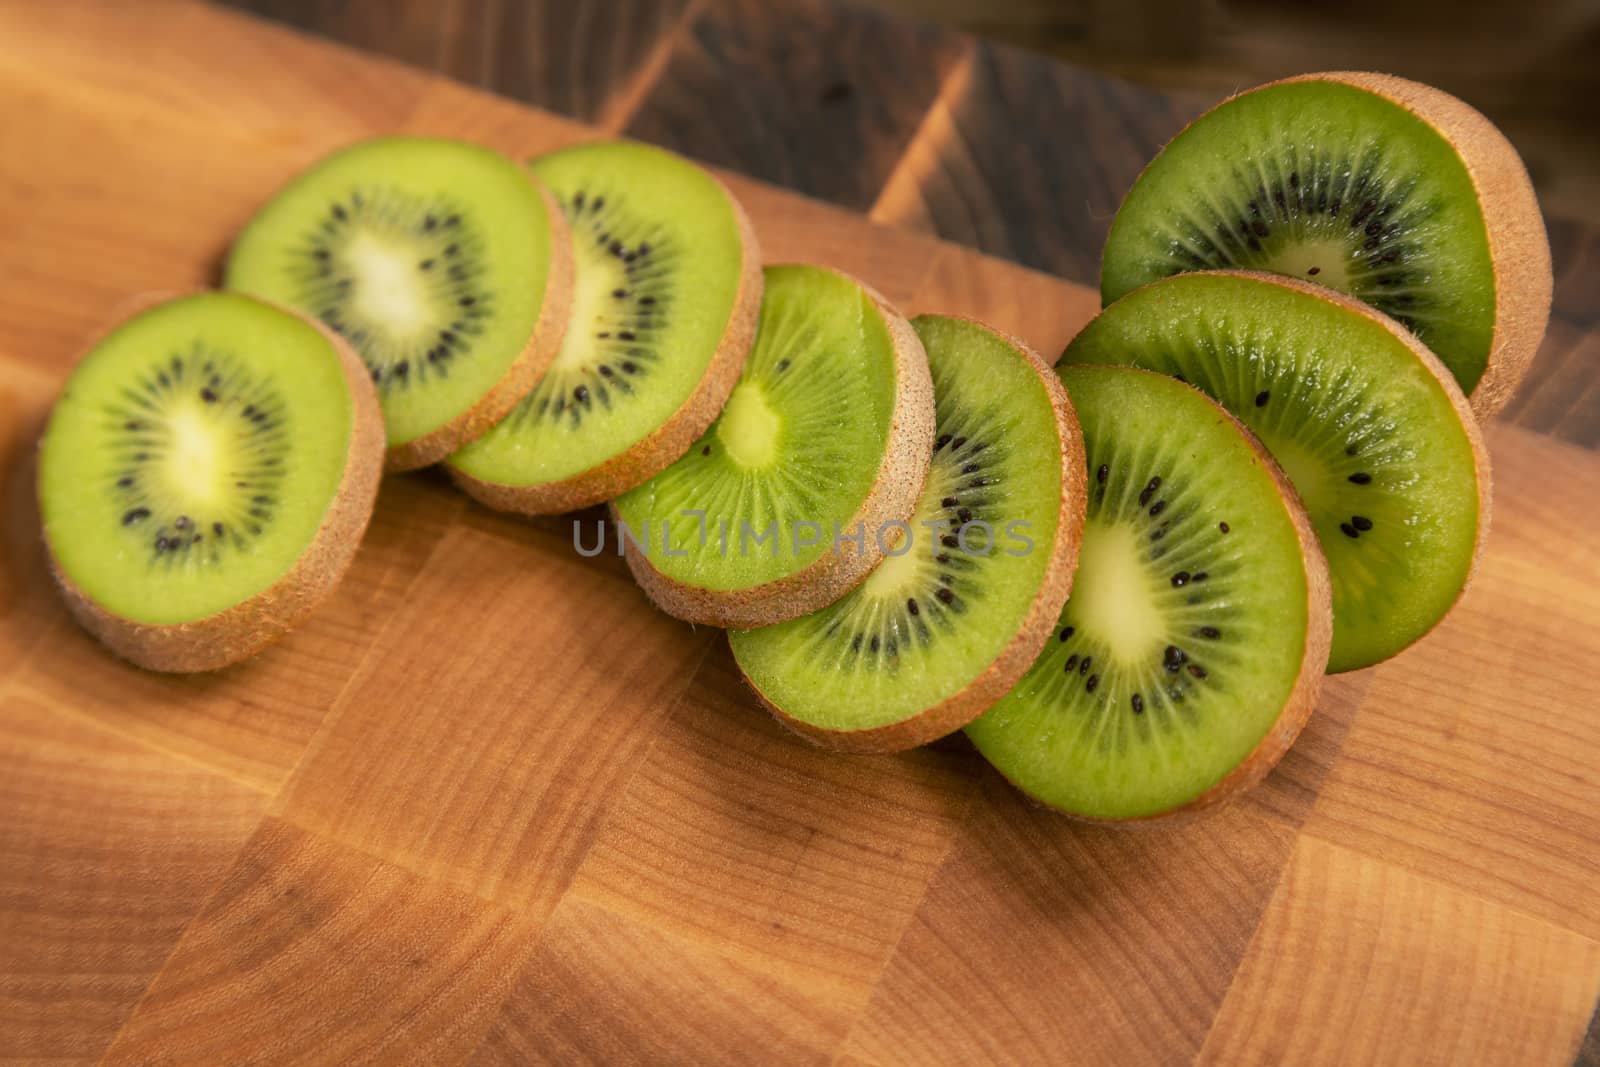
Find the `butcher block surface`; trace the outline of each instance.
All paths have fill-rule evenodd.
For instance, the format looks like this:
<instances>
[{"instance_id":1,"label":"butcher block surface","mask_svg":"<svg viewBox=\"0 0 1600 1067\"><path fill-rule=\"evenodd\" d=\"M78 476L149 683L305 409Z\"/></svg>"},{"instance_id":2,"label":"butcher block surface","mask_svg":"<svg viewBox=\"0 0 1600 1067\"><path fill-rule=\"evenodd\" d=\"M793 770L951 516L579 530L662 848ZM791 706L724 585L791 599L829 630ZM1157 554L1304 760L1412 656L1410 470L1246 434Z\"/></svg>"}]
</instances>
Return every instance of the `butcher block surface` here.
<instances>
[{"instance_id":1,"label":"butcher block surface","mask_svg":"<svg viewBox=\"0 0 1600 1067\"><path fill-rule=\"evenodd\" d=\"M1196 822L1139 830L1087 828L1028 804L958 737L896 757L846 757L813 749L772 723L740 680L721 634L655 613L615 557L579 558L568 519L521 521L473 505L435 473L390 477L348 580L307 625L247 664L200 677L150 675L116 660L71 624L48 581L37 529L30 459L46 407L86 341L149 293L213 285L230 237L283 180L336 146L383 131L467 137L522 157L620 130L649 137L647 85L579 123L252 18L193 3L2 2L0 8L0 1061L113 1063L617 1062L917 1064L977 1062L1563 1064L1600 1057L1590 1026L1600 988L1600 467L1594 241L1558 245L1558 320L1522 397L1490 430L1495 519L1476 581L1456 611L1425 641L1381 667L1329 679L1311 724L1276 772L1238 804ZM865 173L811 174L856 212L725 171L772 261L808 260L853 271L906 309L984 317L1053 356L1099 305L1093 290L935 237L962 147L961 96L983 72L960 44L931 72L926 115L886 162L879 144L861 152ZM1093 159L1102 129L1070 151Z\"/></svg>"}]
</instances>

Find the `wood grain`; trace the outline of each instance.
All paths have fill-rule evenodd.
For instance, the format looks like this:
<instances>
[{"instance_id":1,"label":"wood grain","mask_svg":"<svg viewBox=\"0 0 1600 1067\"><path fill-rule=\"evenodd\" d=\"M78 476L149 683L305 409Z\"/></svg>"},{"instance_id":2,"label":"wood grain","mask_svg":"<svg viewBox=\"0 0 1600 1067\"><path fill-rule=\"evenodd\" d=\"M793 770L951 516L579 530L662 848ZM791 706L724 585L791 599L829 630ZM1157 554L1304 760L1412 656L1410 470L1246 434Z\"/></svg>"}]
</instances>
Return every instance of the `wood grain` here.
<instances>
[{"instance_id":1,"label":"wood grain","mask_svg":"<svg viewBox=\"0 0 1600 1067\"><path fill-rule=\"evenodd\" d=\"M757 0L709 0L675 45L667 63L624 129L627 135L669 146L692 156L860 212L871 206L966 44L958 36L928 26L897 23L868 8L822 0L790 0L776 5ZM825 38L827 47L805 46Z\"/></svg>"},{"instance_id":2,"label":"wood grain","mask_svg":"<svg viewBox=\"0 0 1600 1067\"><path fill-rule=\"evenodd\" d=\"M1600 445L1600 328L1579 329L1562 318L1555 318L1520 390L1499 416L1504 421L1591 449Z\"/></svg>"},{"instance_id":3,"label":"wood grain","mask_svg":"<svg viewBox=\"0 0 1600 1067\"><path fill-rule=\"evenodd\" d=\"M262 815L267 798L204 768L122 739L71 712L60 712L13 693L0 693L0 910L0 1056L8 1060L96 1060L110 1042Z\"/></svg>"},{"instance_id":4,"label":"wood grain","mask_svg":"<svg viewBox=\"0 0 1600 1067\"><path fill-rule=\"evenodd\" d=\"M1586 1009L1600 992L1600 944L1533 918L1501 908L1361 854L1308 838L1301 840L1199 1058L1201 1064L1350 1063L1355 1062L1433 1065L1510 1062L1569 1063L1581 1040ZM1317 958L1319 966L1302 968L1291 961Z\"/></svg>"},{"instance_id":5,"label":"wood grain","mask_svg":"<svg viewBox=\"0 0 1600 1067\"><path fill-rule=\"evenodd\" d=\"M1087 72L999 46L982 44L949 82L872 209L872 217L885 223L924 229L961 244L1093 286L1098 284L1098 257L1109 223L1132 181L1164 142L1204 107L1198 98L1171 96L1104 79ZM1082 151L1085 142L1095 145L1092 153Z\"/></svg>"},{"instance_id":6,"label":"wood grain","mask_svg":"<svg viewBox=\"0 0 1600 1067\"><path fill-rule=\"evenodd\" d=\"M652 614L616 558L578 559L566 520L514 521L462 501L434 474L392 480L349 582L311 624L240 670L193 681L148 676L105 656L65 620L41 568L28 461L40 417L87 336L140 292L208 279L233 227L299 166L336 143L392 129L470 137L522 156L598 135L597 129L208 6L0 2L0 128L38 151L0 152L0 579L0 1060L95 1061L116 1036L111 1062L680 1062L877 1063L1380 1059L1564 1064L1578 1053L1595 1012L1600 860L1600 627L1594 523L1600 467L1593 445L1595 247L1579 229L1555 229L1565 305L1517 419L1490 432L1499 506L1480 577L1459 610L1430 638L1389 665L1332 680L1305 736L1260 790L1214 818L1138 833L1082 827L1025 804L958 738L891 759L836 757L807 747L776 728L739 684L721 636ZM804 134L745 166L856 202L870 185L836 149L837 180L790 156L834 130L881 186L876 220L725 170L772 260L817 260L855 273L908 309L963 312L1000 323L1052 356L1095 308L1092 289L940 238L951 233L1065 271L1093 263L1094 227L1033 189L1022 171L1059 176L1057 190L1112 189L1171 101L1114 113L1125 90L1072 71L1007 70L999 52L964 69L920 54L880 16L815 6L772 17L789 35L776 86L751 98L768 128ZM778 42L751 5L711 4L655 44L643 69L691 71L682 84L739 84ZM837 61L853 71L881 58L852 92L884 96L885 119L808 114L803 79ZM549 25L543 6L469 2L439 9L495 27ZM1006 175L965 160L971 141L984 159L1041 144L1038 158ZM585 97L626 113L652 96L633 82ZM476 55L460 36L416 57L434 65ZM900 89L879 84L916 65L952 75ZM684 122L699 137L720 96Z\"/></svg>"},{"instance_id":7,"label":"wood grain","mask_svg":"<svg viewBox=\"0 0 1600 1067\"><path fill-rule=\"evenodd\" d=\"M718 952L708 946L613 913L584 899L564 900L486 1041L470 1057L474 1065L662 1063L745 1064L756 1056L769 1063L826 1063L834 1037L816 1020L831 1013L826 995Z\"/></svg>"},{"instance_id":8,"label":"wood grain","mask_svg":"<svg viewBox=\"0 0 1600 1067\"><path fill-rule=\"evenodd\" d=\"M187 1063L437 1063L455 1059L480 1038L530 947L528 918L424 879L271 818L266 819L197 917L105 1058L106 1064Z\"/></svg>"},{"instance_id":9,"label":"wood grain","mask_svg":"<svg viewBox=\"0 0 1600 1067\"><path fill-rule=\"evenodd\" d=\"M8 359L0 351L0 510L0 626L0 695L34 646L51 627L47 620L62 613L48 569L36 518L35 446L58 387L54 377Z\"/></svg>"},{"instance_id":10,"label":"wood grain","mask_svg":"<svg viewBox=\"0 0 1600 1067\"><path fill-rule=\"evenodd\" d=\"M495 532L459 526L446 536L389 626L384 655L366 661L274 809L289 820L467 892L518 905L526 914L546 915L559 899L667 707L683 691L712 637L650 611L640 591L620 572L583 565L565 537L506 519Z\"/></svg>"},{"instance_id":11,"label":"wood grain","mask_svg":"<svg viewBox=\"0 0 1600 1067\"><path fill-rule=\"evenodd\" d=\"M889 965L847 1046L851 1052L883 1065L955 1062L1054 1062L1064 1053L1082 1062L1166 1064L1190 1059L1197 1053L1293 845L1293 833L1237 809L1184 826L1130 832L1078 825L1027 803L991 773L982 798Z\"/></svg>"},{"instance_id":12,"label":"wood grain","mask_svg":"<svg viewBox=\"0 0 1600 1067\"><path fill-rule=\"evenodd\" d=\"M130 669L68 621L64 608L52 598L36 619L52 628L51 638L19 666L13 685L17 693L51 706L69 708L157 748L197 760L269 795L278 792L325 717L370 651L388 639L387 626L432 551L465 505L461 497L435 477L390 478L383 484L376 513L351 568L336 593L303 627L288 635L272 652L219 672L194 675L165 675ZM30 498L23 512L36 529L38 512Z\"/></svg>"},{"instance_id":13,"label":"wood grain","mask_svg":"<svg viewBox=\"0 0 1600 1067\"><path fill-rule=\"evenodd\" d=\"M235 0L232 5L422 68L436 70L453 79L490 88L502 95L533 102L548 110L590 122L604 123L625 90L650 64L654 53L665 48L689 0L566 0L560 3L501 2L488 0Z\"/></svg>"},{"instance_id":14,"label":"wood grain","mask_svg":"<svg viewBox=\"0 0 1600 1067\"><path fill-rule=\"evenodd\" d=\"M1496 466L1497 514L1476 581L1459 607L1429 637L1378 669L1305 829L1308 834L1387 860L1600 939L1600 860L1594 814L1600 810L1600 717L1600 631L1592 623L1600 609L1600 554L1592 534L1595 501L1600 493L1600 456L1502 427L1489 438Z\"/></svg>"}]
</instances>

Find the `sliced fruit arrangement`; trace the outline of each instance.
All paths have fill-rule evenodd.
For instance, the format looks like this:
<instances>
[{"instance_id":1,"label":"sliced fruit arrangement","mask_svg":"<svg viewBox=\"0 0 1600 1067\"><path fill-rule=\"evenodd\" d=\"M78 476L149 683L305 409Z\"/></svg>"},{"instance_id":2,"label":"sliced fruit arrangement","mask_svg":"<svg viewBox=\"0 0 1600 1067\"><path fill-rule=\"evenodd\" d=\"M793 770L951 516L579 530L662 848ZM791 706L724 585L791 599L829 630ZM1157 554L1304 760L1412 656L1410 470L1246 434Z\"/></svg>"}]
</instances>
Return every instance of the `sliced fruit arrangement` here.
<instances>
[{"instance_id":1,"label":"sliced fruit arrangement","mask_svg":"<svg viewBox=\"0 0 1600 1067\"><path fill-rule=\"evenodd\" d=\"M347 147L299 176L259 211L233 245L223 293L182 298L141 313L98 343L68 381L40 448L40 504L51 561L74 615L118 653L155 670L207 670L248 656L302 618L338 581L370 516L380 473L443 461L461 489L494 507L538 516L609 501L618 544L648 597L672 616L723 627L744 676L780 722L820 745L855 751L902 750L962 728L1003 774L1040 801L1089 820L1141 820L1213 806L1260 780L1289 746L1313 707L1321 675L1379 663L1428 633L1463 594L1487 535L1489 464L1477 421L1506 403L1539 345L1552 297L1548 242L1527 175L1511 146L1477 111L1442 92L1389 76L1334 72L1278 81L1229 99L1179 133L1138 179L1113 222L1102 265L1103 310L1066 349L1058 377L1026 346L972 321L924 315L913 324L857 279L814 265L766 267L745 212L715 176L664 150L623 142L584 143L520 165L486 148L437 138L385 137Z\"/></svg>"},{"instance_id":2,"label":"sliced fruit arrangement","mask_svg":"<svg viewBox=\"0 0 1600 1067\"><path fill-rule=\"evenodd\" d=\"M1147 282L1181 271L1240 267L1271 271L1337 288L1379 309L1416 332L1451 371L1481 417L1504 406L1529 366L1547 324L1552 288L1549 246L1532 185L1516 150L1486 118L1462 101L1429 86L1382 74L1339 72L1311 74L1269 84L1234 96L1193 122L1162 151L1136 182L1116 216L1104 252L1101 289L1108 304Z\"/></svg>"},{"instance_id":3,"label":"sliced fruit arrangement","mask_svg":"<svg viewBox=\"0 0 1600 1067\"><path fill-rule=\"evenodd\" d=\"M714 420L735 384L754 337L763 284L756 237L738 203L713 176L673 153L630 142L601 142L559 151L534 161L531 168L562 204L575 246L574 294L569 324L559 354L529 395L497 426L449 458L450 473L467 492L493 507L533 514L567 511L606 501L654 476L678 459Z\"/></svg>"},{"instance_id":4,"label":"sliced fruit arrangement","mask_svg":"<svg viewBox=\"0 0 1600 1067\"><path fill-rule=\"evenodd\" d=\"M114 651L143 666L166 671L206 671L244 659L289 629L335 588L353 556L373 509L384 458L383 424L376 395L360 359L336 337L291 313L240 295L215 293L182 298L147 309L108 334L78 363L53 410L39 455L39 505L52 566L75 617Z\"/></svg>"},{"instance_id":5,"label":"sliced fruit arrangement","mask_svg":"<svg viewBox=\"0 0 1600 1067\"><path fill-rule=\"evenodd\" d=\"M1269 274L1218 272L1179 275L1142 287L1106 309L1068 346L1063 363L1135 365L1181 378L1213 397L1258 435L1292 480L1311 516L1332 574L1335 628L1330 670L1344 671L1380 662L1410 645L1440 621L1463 592L1487 533L1490 501L1488 456L1465 398L1447 371L1409 331L1367 305L1320 287Z\"/></svg>"},{"instance_id":6,"label":"sliced fruit arrangement","mask_svg":"<svg viewBox=\"0 0 1600 1067\"><path fill-rule=\"evenodd\" d=\"M931 467L914 514L892 554L846 597L818 612L770 627L729 633L739 668L779 720L819 744L857 751L893 751L926 743L966 724L1010 690L1040 652L1071 586L1084 516L1083 442L1066 392L1049 366L1024 345L968 320L924 315L912 323L928 354L938 415Z\"/></svg>"},{"instance_id":7,"label":"sliced fruit arrangement","mask_svg":"<svg viewBox=\"0 0 1600 1067\"><path fill-rule=\"evenodd\" d=\"M1258 782L1287 750L1313 708L1327 657L1332 626L1327 571L1305 512L1271 457L1239 423L1203 394L1170 378L1134 369L1073 366L1061 371L1083 429L1089 485L1080 569L1054 638L1015 689L966 730L977 747L1002 774L1034 798L1078 817L1097 820L1141 819L1211 806Z\"/></svg>"},{"instance_id":8,"label":"sliced fruit arrangement","mask_svg":"<svg viewBox=\"0 0 1600 1067\"><path fill-rule=\"evenodd\" d=\"M485 432L523 398L557 353L571 303L572 247L561 210L524 167L486 148L443 139L388 137L363 142L333 154L291 182L251 220L232 250L226 270L227 287L298 309L347 339L365 361L381 399L387 432L389 469L406 470L430 465Z\"/></svg>"},{"instance_id":9,"label":"sliced fruit arrangement","mask_svg":"<svg viewBox=\"0 0 1600 1067\"><path fill-rule=\"evenodd\" d=\"M928 471L934 438L933 390L923 345L908 323L876 294L845 275L814 266L768 267L758 334L742 374L719 418L681 460L614 502L616 517L627 526L627 560L636 578L656 605L679 618L721 626L758 627L805 615L833 602L863 579L893 545L891 524L910 519Z\"/></svg>"}]
</instances>

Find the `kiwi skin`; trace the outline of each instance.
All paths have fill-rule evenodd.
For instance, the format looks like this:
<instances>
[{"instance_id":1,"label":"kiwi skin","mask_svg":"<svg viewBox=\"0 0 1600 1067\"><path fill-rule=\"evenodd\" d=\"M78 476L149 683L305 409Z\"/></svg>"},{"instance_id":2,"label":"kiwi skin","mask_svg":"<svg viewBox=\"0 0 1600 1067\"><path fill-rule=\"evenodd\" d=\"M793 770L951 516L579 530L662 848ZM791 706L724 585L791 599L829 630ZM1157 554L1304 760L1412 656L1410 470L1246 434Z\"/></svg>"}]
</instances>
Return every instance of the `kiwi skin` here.
<instances>
[{"instance_id":1,"label":"kiwi skin","mask_svg":"<svg viewBox=\"0 0 1600 1067\"><path fill-rule=\"evenodd\" d=\"M714 591L683 584L659 572L639 548L625 540L625 558L637 583L662 611L686 621L728 628L746 629L775 624L810 613L831 604L861 582L884 557L872 532L891 522L905 522L913 514L930 467L935 430L935 410L931 375L922 343L905 318L877 291L841 271L832 271L865 291L885 320L899 373L897 391L887 447L875 484L855 514L842 527L850 531L863 522L867 533L865 549L858 553L829 552L796 573L747 589ZM612 503L612 518L621 519Z\"/></svg>"},{"instance_id":2,"label":"kiwi skin","mask_svg":"<svg viewBox=\"0 0 1600 1067\"><path fill-rule=\"evenodd\" d=\"M1130 826L1181 822L1229 802L1256 786L1276 765L1296 740L1316 705L1331 650L1333 626L1331 580L1317 535L1294 487L1265 446L1237 418L1209 397L1204 397L1223 419L1239 430L1274 483L1287 508L1305 562L1307 595L1307 635L1298 675L1280 716L1248 756L1223 778L1185 805L1157 814L1128 819L1098 819L1046 805L1022 791L1041 806L1061 811L1077 821L1107 825ZM1300 288L1319 288L1271 275L1274 281L1289 281ZM1134 369L1136 373L1152 375L1156 372ZM1440 367L1448 380L1454 380Z\"/></svg>"},{"instance_id":3,"label":"kiwi skin","mask_svg":"<svg viewBox=\"0 0 1600 1067\"><path fill-rule=\"evenodd\" d=\"M473 498L494 509L536 516L569 512L608 501L649 480L682 457L716 419L737 384L753 343L759 319L763 280L759 242L746 212L725 186L718 182L733 208L741 238L743 258L740 280L728 326L700 384L669 418L632 448L583 473L559 481L522 486L513 486L479 480L452 465L446 466L455 484Z\"/></svg>"},{"instance_id":4,"label":"kiwi skin","mask_svg":"<svg viewBox=\"0 0 1600 1067\"><path fill-rule=\"evenodd\" d=\"M1056 537L1042 584L1019 630L992 663L963 689L911 718L864 731L830 730L789 717L746 676L747 683L781 725L821 747L843 752L890 753L921 746L962 728L1007 694L1028 671L1054 632L1056 622L1069 595L1078 562L1086 513L1087 471L1082 430L1061 379L1038 353L1018 338L973 319L953 315L999 336L1023 355L1046 386L1054 410L1057 439L1063 458L1063 489Z\"/></svg>"},{"instance_id":5,"label":"kiwi skin","mask_svg":"<svg viewBox=\"0 0 1600 1067\"><path fill-rule=\"evenodd\" d=\"M384 467L395 473L429 467L482 435L511 412L534 387L558 355L569 319L574 277L574 260L570 230L560 207L547 189L528 171L525 177L534 184L543 203L550 230L551 259L538 319L526 345L499 381L473 406L434 431L387 450Z\"/></svg>"},{"instance_id":6,"label":"kiwi skin","mask_svg":"<svg viewBox=\"0 0 1600 1067\"><path fill-rule=\"evenodd\" d=\"M135 665L156 671L186 673L219 669L249 658L302 622L339 583L351 563L373 511L384 467L386 435L377 393L364 362L344 340L315 319L279 305L258 301L313 325L334 348L351 391L355 410L343 479L310 545L291 570L266 590L245 601L199 620L169 625L141 623L105 610L80 590L64 572L46 544L50 567L74 619L106 646ZM144 302L144 309L172 298L165 296Z\"/></svg>"}]
</instances>

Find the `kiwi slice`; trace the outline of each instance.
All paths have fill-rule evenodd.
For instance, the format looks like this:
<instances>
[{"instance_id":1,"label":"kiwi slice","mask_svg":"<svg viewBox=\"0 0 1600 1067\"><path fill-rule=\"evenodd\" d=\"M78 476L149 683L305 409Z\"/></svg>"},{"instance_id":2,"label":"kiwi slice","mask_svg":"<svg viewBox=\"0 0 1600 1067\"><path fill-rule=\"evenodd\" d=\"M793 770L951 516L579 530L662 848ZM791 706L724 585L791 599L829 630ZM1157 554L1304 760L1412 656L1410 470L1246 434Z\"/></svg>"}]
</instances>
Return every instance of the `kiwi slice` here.
<instances>
[{"instance_id":1,"label":"kiwi slice","mask_svg":"<svg viewBox=\"0 0 1600 1067\"><path fill-rule=\"evenodd\" d=\"M877 294L844 274L816 266L767 267L757 335L744 369L721 415L683 458L613 503L619 534L632 573L653 601L670 614L695 622L746 628L770 625L826 607L862 580L896 543L897 523L910 519L928 471L934 438L934 397L925 351L912 327Z\"/></svg>"},{"instance_id":2,"label":"kiwi slice","mask_svg":"<svg viewBox=\"0 0 1600 1067\"><path fill-rule=\"evenodd\" d=\"M1234 418L1204 395L1173 379L1129 368L1071 366L1060 370L1082 426L1088 471L1087 513L1078 572L1054 637L1014 690L965 730L978 749L1003 775L1038 801L1091 820L1146 819L1219 803L1258 782L1291 745L1314 705L1329 648L1331 619L1327 570L1308 519L1289 484L1263 447Z\"/></svg>"},{"instance_id":3,"label":"kiwi slice","mask_svg":"<svg viewBox=\"0 0 1600 1067\"><path fill-rule=\"evenodd\" d=\"M232 250L226 269L226 285L314 316L349 342L365 362L379 393L386 426L389 470L408 470L432 464L489 429L524 397L558 350L571 301L572 246L560 209L524 167L484 147L436 138L388 137L358 143L325 159L292 181L250 221Z\"/></svg>"},{"instance_id":4,"label":"kiwi slice","mask_svg":"<svg viewBox=\"0 0 1600 1067\"><path fill-rule=\"evenodd\" d=\"M1399 653L1442 619L1464 590L1487 532L1490 501L1489 463L1476 420L1451 375L1412 333L1362 302L1318 286L1264 273L1212 272L1174 276L1136 290L1101 312L1066 349L1065 363L1131 364L1182 378L1213 397L1258 435L1286 471L1310 513L1332 575L1335 625L1330 671L1365 667Z\"/></svg>"},{"instance_id":5,"label":"kiwi slice","mask_svg":"<svg viewBox=\"0 0 1600 1067\"><path fill-rule=\"evenodd\" d=\"M449 458L450 473L467 492L493 507L533 514L566 511L603 502L655 475L681 456L714 420L734 386L754 336L762 282L756 238L743 211L722 184L698 166L662 149L626 142L600 142L559 151L536 160L531 168L560 201L574 239L575 271L571 319L558 356L530 394L496 427Z\"/></svg>"},{"instance_id":6,"label":"kiwi slice","mask_svg":"<svg viewBox=\"0 0 1600 1067\"><path fill-rule=\"evenodd\" d=\"M247 657L295 625L334 589L351 560L373 509L383 464L384 432L377 396L358 357L333 335L299 316L239 294L209 293L157 304L120 325L93 347L73 371L52 411L39 451L39 504L52 567L75 617L106 645L137 664L156 670L195 671L221 667Z\"/></svg>"},{"instance_id":7,"label":"kiwi slice","mask_svg":"<svg viewBox=\"0 0 1600 1067\"><path fill-rule=\"evenodd\" d=\"M1412 329L1448 367L1482 418L1504 406L1527 370L1543 335L1551 303L1552 277L1547 237L1529 177L1515 149L1485 117L1448 93L1396 77L1364 73L1319 73L1277 82L1234 96L1193 122L1162 151L1135 183L1115 218L1103 255L1102 290L1108 304L1143 284L1180 271L1237 268L1271 271L1329 286L1360 298Z\"/></svg>"},{"instance_id":8,"label":"kiwi slice","mask_svg":"<svg viewBox=\"0 0 1600 1067\"><path fill-rule=\"evenodd\" d=\"M822 745L857 751L895 751L926 743L968 723L1012 688L1040 652L1071 587L1084 516L1083 447L1075 416L1058 376L1026 346L970 320L924 315L911 323L925 346L932 375L937 415L931 467L914 514L894 551L859 586L828 608L775 626L730 633L730 644L743 674L782 723Z\"/></svg>"}]
</instances>

